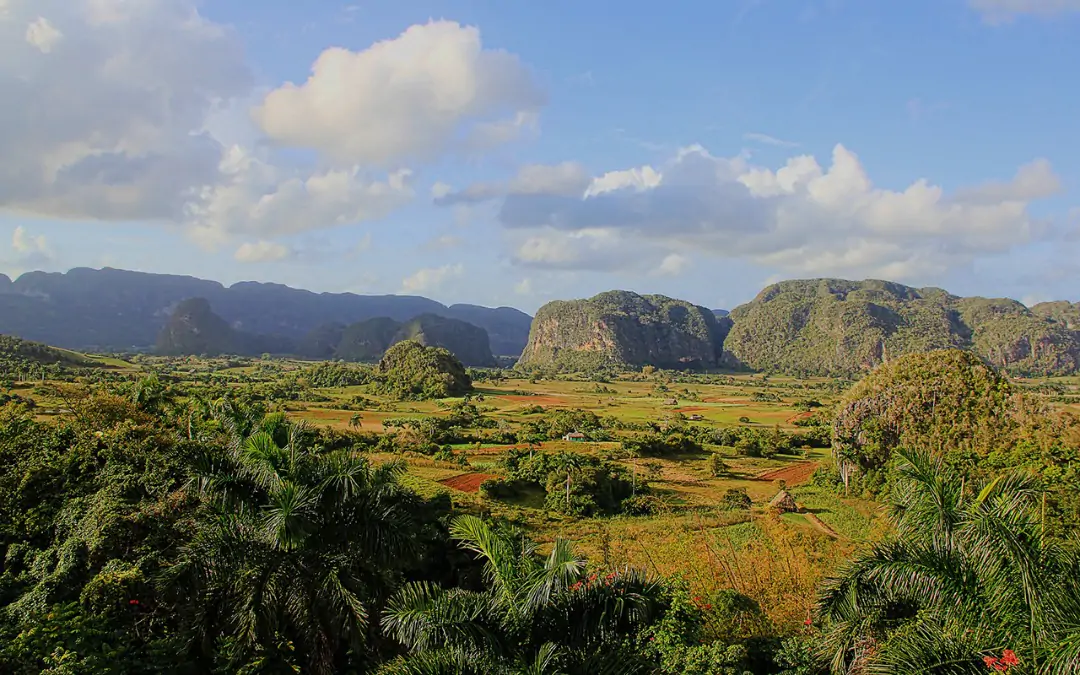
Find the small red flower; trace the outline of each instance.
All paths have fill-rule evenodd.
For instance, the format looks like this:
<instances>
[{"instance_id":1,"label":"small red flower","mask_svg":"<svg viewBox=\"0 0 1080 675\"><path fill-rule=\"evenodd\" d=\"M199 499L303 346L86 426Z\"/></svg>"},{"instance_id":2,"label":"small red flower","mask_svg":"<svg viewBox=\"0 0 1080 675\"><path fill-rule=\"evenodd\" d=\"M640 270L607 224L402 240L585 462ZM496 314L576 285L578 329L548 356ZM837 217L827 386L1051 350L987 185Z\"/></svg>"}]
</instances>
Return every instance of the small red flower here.
<instances>
[{"instance_id":1,"label":"small red flower","mask_svg":"<svg viewBox=\"0 0 1080 675\"><path fill-rule=\"evenodd\" d=\"M1015 653L1010 649L1004 650L1001 658L1001 662L1010 667L1014 666L1019 664L1019 660Z\"/></svg>"},{"instance_id":2,"label":"small red flower","mask_svg":"<svg viewBox=\"0 0 1080 675\"><path fill-rule=\"evenodd\" d=\"M136 599L130 599L129 601L129 605L138 605L139 603L140 602Z\"/></svg>"}]
</instances>

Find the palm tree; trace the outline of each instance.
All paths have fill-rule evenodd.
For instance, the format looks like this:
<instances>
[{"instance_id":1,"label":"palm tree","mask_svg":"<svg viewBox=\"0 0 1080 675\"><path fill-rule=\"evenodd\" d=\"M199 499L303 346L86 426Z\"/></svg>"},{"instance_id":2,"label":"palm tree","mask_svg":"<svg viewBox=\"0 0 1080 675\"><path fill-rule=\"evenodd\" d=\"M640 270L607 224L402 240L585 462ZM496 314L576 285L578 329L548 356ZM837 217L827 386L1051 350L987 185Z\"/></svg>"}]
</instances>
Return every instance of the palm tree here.
<instances>
[{"instance_id":1,"label":"palm tree","mask_svg":"<svg viewBox=\"0 0 1080 675\"><path fill-rule=\"evenodd\" d=\"M262 418L230 408L231 429L238 434L227 452L208 451L194 460L194 477L189 487L203 498L208 517L163 579L166 587L179 591L189 599L189 620L195 624L196 634L229 636L235 643L236 667L280 652L278 645L290 645L305 672L324 674L339 672L348 653L364 655L372 606L397 586L402 569L418 556L417 497L397 483L404 465L388 464L375 468L362 457L346 451L321 453L308 446L304 425L280 423L274 415ZM283 432L286 442L280 445L271 432Z\"/></svg>"},{"instance_id":2,"label":"palm tree","mask_svg":"<svg viewBox=\"0 0 1080 675\"><path fill-rule=\"evenodd\" d=\"M981 486L967 485L939 459L903 451L890 509L897 536L857 556L840 574L825 584L818 607L830 626L825 645L834 672L988 673L984 658L999 658L1007 649L1014 653L1026 673L1074 673L1080 665L1080 559L1072 552L1046 537L1038 509L1039 488L1031 477L1018 474L1000 477Z\"/></svg>"},{"instance_id":3,"label":"palm tree","mask_svg":"<svg viewBox=\"0 0 1080 675\"><path fill-rule=\"evenodd\" d=\"M384 630L406 646L410 653L387 666L382 672L388 675L472 673L494 675L560 673L570 675L600 673L637 673L647 667L627 643L658 614L661 587L631 570L602 577L586 574L585 562L566 540L557 540L548 556L539 556L536 544L519 535L496 530L476 516L460 516L451 525L451 532L461 546L483 560L487 589L481 592L442 588L426 583L407 584L390 600L381 618Z\"/></svg>"},{"instance_id":4,"label":"palm tree","mask_svg":"<svg viewBox=\"0 0 1080 675\"><path fill-rule=\"evenodd\" d=\"M348 423L350 428L358 428L362 426L362 417L359 413L355 413L350 416L349 423Z\"/></svg>"},{"instance_id":5,"label":"palm tree","mask_svg":"<svg viewBox=\"0 0 1080 675\"><path fill-rule=\"evenodd\" d=\"M584 458L577 453L563 452L556 457L557 463L566 474L565 487L566 511L570 514L570 503L572 476L574 472L580 470L584 463Z\"/></svg>"}]
</instances>

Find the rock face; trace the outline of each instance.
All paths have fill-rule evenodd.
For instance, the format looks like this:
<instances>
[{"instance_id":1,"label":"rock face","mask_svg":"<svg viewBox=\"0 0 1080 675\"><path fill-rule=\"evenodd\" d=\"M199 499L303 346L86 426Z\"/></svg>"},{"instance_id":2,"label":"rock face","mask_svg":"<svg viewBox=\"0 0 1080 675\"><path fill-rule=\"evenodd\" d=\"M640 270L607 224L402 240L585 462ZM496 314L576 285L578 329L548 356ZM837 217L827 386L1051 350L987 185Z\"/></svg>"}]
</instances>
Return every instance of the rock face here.
<instances>
[{"instance_id":1,"label":"rock face","mask_svg":"<svg viewBox=\"0 0 1080 675\"><path fill-rule=\"evenodd\" d=\"M731 311L733 324L724 346L732 362L752 369L806 375L855 376L902 354L954 347L972 351L996 366L1014 374L1045 375L1074 372L1080 364L1080 335L1075 329L1080 313L1069 303L1049 303L1030 310L1016 300L956 297L938 288L916 288L878 280L856 281L821 279L780 282L766 288L752 301Z\"/></svg>"},{"instance_id":2,"label":"rock face","mask_svg":"<svg viewBox=\"0 0 1080 675\"><path fill-rule=\"evenodd\" d=\"M657 295L644 296L625 291L610 291L585 300L551 302L541 308L533 321L528 343L518 364L522 368L551 367L563 370L587 370L605 366L636 367L650 365L661 368L713 368L719 365L725 335L729 324L716 318L712 311L687 302Z\"/></svg>"}]
</instances>

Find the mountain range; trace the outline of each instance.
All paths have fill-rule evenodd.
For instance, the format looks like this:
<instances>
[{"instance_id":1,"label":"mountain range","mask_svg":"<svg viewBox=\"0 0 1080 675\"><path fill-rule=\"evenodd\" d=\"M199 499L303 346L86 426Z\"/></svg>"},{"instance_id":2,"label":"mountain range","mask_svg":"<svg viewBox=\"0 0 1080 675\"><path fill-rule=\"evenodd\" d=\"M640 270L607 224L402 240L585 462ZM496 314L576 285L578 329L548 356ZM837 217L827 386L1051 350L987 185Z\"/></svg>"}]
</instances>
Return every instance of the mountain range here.
<instances>
[{"instance_id":1,"label":"mountain range","mask_svg":"<svg viewBox=\"0 0 1080 675\"><path fill-rule=\"evenodd\" d=\"M65 273L30 272L13 281L0 274L0 332L71 349L123 351L156 349L159 353L283 353L315 358L376 361L389 346L406 338L447 348L469 365L492 365L493 355L520 356L521 367L587 370L598 367L728 368L813 376L855 376L900 354L950 347L968 350L1007 372L1022 375L1054 375L1080 372L1080 305L1060 300L1027 307L1015 300L956 296L936 287L917 288L887 281L823 279L785 281L767 286L753 300L728 312L661 296L612 291L584 300L560 300L546 304L534 318L514 308L443 304L419 296L366 296L347 293L315 293L270 283L244 282L228 286L192 277L78 268Z\"/></svg>"},{"instance_id":2,"label":"mountain range","mask_svg":"<svg viewBox=\"0 0 1080 675\"><path fill-rule=\"evenodd\" d=\"M462 304L447 306L425 297L397 295L366 296L349 293L316 293L273 283L243 282L228 286L195 277L135 272L108 268L101 269L75 268L66 273L27 272L13 281L0 274L0 332L71 349L116 351L153 349L159 333L181 301L201 297L233 329L247 334L277 336L294 340L304 339L315 327L335 323L347 325L382 316L402 323L425 314L465 321L486 330L494 354L517 356L526 344L532 317L510 307L491 308Z\"/></svg>"}]
</instances>

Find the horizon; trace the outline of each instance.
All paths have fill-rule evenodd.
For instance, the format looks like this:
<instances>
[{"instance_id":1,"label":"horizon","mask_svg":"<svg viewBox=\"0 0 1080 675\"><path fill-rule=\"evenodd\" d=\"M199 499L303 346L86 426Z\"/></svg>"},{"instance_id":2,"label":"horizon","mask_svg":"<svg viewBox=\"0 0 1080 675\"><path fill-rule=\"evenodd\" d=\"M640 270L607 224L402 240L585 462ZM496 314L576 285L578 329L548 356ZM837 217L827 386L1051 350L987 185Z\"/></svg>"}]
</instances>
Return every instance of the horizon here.
<instances>
[{"instance_id":1,"label":"horizon","mask_svg":"<svg viewBox=\"0 0 1080 675\"><path fill-rule=\"evenodd\" d=\"M514 305L482 305L463 299L445 301L436 299L420 294L388 293L358 293L351 291L322 291L271 281L264 281L253 279L243 279L230 283L182 273L173 274L109 267L96 268L80 266L68 269L50 272L42 270L28 270L13 278L0 271L1 276L8 277L13 283L23 275L40 273L65 275L77 269L96 271L106 270L142 274L156 274L195 279L219 284L226 289L243 284L255 284L283 286L293 290L315 293L319 295L353 295L363 297L416 297L436 301L448 308L457 305L471 305L497 309L513 309L534 317L539 307L530 310ZM725 307L695 301L691 298L668 296L674 299L687 301L711 311L731 311L742 305L750 303L763 289L775 284L787 282L803 282L827 280L860 283L873 281L903 285L920 291L932 289L937 289L958 297L980 298L990 300L1011 300L1019 303L1028 309L1043 302L1080 302L1065 298L1052 298L1029 304L1015 297L982 295L959 296L948 289L935 286L912 286L887 279L874 278L850 279L835 277L805 277L778 280L761 287L745 300ZM601 293L625 291L641 295L665 295L646 291L641 291L625 288L612 288L599 291L589 296L554 298L547 302L587 300Z\"/></svg>"},{"instance_id":2,"label":"horizon","mask_svg":"<svg viewBox=\"0 0 1080 675\"><path fill-rule=\"evenodd\" d=\"M813 278L878 279L965 296L1015 299L1027 306L1050 300L1080 300L1074 289L1080 245L1080 158L1070 152L1080 94L1066 84L1080 55L1080 3L1055 0L924 0L887 7L833 0L690 3L658 11L645 3L511 7L453 0L294 3L178 0L5 0L0 9L0 93L8 104L0 118L0 271L14 279L24 272L106 267L215 280L227 286L244 281L281 284L314 292L425 296L441 303L514 307L531 314L551 299L586 298L611 288L666 295L713 309L733 309L775 281Z\"/></svg>"}]
</instances>

